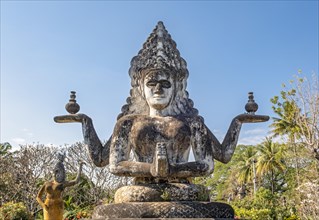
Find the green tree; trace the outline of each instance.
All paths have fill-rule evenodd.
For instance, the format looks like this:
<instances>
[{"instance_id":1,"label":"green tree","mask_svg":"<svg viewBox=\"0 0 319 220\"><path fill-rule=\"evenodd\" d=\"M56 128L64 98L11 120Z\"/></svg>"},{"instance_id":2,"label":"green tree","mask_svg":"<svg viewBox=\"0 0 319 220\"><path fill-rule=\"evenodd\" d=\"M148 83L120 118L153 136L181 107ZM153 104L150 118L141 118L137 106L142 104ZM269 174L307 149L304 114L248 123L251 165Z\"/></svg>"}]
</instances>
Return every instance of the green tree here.
<instances>
[{"instance_id":1,"label":"green tree","mask_svg":"<svg viewBox=\"0 0 319 220\"><path fill-rule=\"evenodd\" d=\"M257 164L257 175L262 176L268 175L270 178L271 191L273 195L275 191L276 177L276 173L282 173L286 168L284 161L284 152L283 148L280 144L276 143L273 142L271 138L266 138L266 140L260 145L258 145L258 155L259 153Z\"/></svg>"},{"instance_id":2,"label":"green tree","mask_svg":"<svg viewBox=\"0 0 319 220\"><path fill-rule=\"evenodd\" d=\"M296 74L293 80L290 81L287 87L284 83L280 98L277 96L271 99L274 111L280 118L274 118L273 128L273 133L276 135L283 135L285 134L299 142L303 143L303 148L307 150L319 164L319 83L318 74L314 74L310 80L306 77L305 78L300 70L297 76Z\"/></svg>"},{"instance_id":3,"label":"green tree","mask_svg":"<svg viewBox=\"0 0 319 220\"><path fill-rule=\"evenodd\" d=\"M254 195L256 192L256 173L255 168L256 158L256 154L257 152L256 147L252 146L246 146L241 154L240 153L237 159L236 169L235 167L235 173L237 173L238 178L238 182L241 184L241 190L244 195L247 193L243 190L246 190L247 185L253 185L253 189Z\"/></svg>"},{"instance_id":4,"label":"green tree","mask_svg":"<svg viewBox=\"0 0 319 220\"><path fill-rule=\"evenodd\" d=\"M257 154L256 147L252 146L247 146L245 150L239 156L237 166L238 171L239 171L238 175L239 179L238 179L241 184L245 184L248 182L252 182L253 180L254 174L254 170L253 166L255 162L256 158L256 152Z\"/></svg>"},{"instance_id":5,"label":"green tree","mask_svg":"<svg viewBox=\"0 0 319 220\"><path fill-rule=\"evenodd\" d=\"M287 100L287 95L294 95L296 91L293 88L290 92L281 91L281 99L277 96L271 99L273 111L280 117L273 117L273 123L269 126L272 128L271 132L274 137L282 136L280 137L288 136L288 143L289 149L293 151L293 156L294 164L296 172L297 186L301 185L300 184L299 159L299 154L296 141L300 138L300 134L301 128L297 121L297 118L300 113L300 109L294 100Z\"/></svg>"},{"instance_id":6,"label":"green tree","mask_svg":"<svg viewBox=\"0 0 319 220\"><path fill-rule=\"evenodd\" d=\"M319 206L318 199L316 203L304 201L313 201L309 196L313 196L317 198L315 191L316 187L305 189L303 186L319 186L319 91L318 74L313 74L312 78L308 79L300 70L287 85L283 84L283 91L281 91L280 97L276 96L271 100L274 112L277 114L278 118L274 118L274 122L272 125L274 136L288 137L287 145L288 153L286 159L288 170L287 176L289 185L289 189L286 193L297 208L300 216L307 219L316 218L317 213L319 213ZM295 175L295 180L289 177ZM293 152L290 155L289 151Z\"/></svg>"},{"instance_id":7,"label":"green tree","mask_svg":"<svg viewBox=\"0 0 319 220\"><path fill-rule=\"evenodd\" d=\"M7 155L12 148L12 146L7 142L3 143L0 143L0 157Z\"/></svg>"}]
</instances>

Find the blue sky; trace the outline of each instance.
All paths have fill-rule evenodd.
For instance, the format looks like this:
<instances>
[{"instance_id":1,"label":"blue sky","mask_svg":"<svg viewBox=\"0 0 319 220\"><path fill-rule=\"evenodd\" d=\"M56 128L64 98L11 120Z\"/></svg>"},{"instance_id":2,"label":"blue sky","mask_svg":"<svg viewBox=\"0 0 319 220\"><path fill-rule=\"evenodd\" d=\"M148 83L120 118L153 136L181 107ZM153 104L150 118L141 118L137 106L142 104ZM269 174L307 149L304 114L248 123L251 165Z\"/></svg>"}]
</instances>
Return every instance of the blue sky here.
<instances>
[{"instance_id":1,"label":"blue sky","mask_svg":"<svg viewBox=\"0 0 319 220\"><path fill-rule=\"evenodd\" d=\"M131 58L136 55L159 20L163 21L167 29L176 43L182 57L187 61L190 74L188 81L188 89L190 96L208 126L221 142L233 117L244 112L248 92L253 91L259 107L258 113L274 116L269 99L280 92L282 83L287 83L300 68L306 76L318 73L318 1L150 1L1 1L1 142L10 142L15 148L22 144L38 142L44 144L64 145L83 140L80 124L56 124L53 120L54 116L66 114L64 107L68 100L70 91L74 89L77 93L77 100L81 107L80 112L85 113L91 117L101 140L105 140L111 135L117 116L129 93L130 87L130 79L128 73ZM270 122L261 124L244 124L239 142L245 144L261 143L269 130Z\"/></svg>"}]
</instances>

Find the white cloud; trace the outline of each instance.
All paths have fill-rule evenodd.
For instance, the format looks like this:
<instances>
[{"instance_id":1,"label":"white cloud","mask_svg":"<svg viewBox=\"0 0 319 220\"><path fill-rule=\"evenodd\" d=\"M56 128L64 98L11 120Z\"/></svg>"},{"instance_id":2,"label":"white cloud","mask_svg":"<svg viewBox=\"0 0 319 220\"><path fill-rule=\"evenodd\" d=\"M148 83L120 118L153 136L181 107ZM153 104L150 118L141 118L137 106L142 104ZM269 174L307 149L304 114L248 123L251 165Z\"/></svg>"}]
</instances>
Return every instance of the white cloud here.
<instances>
[{"instance_id":1,"label":"white cloud","mask_svg":"<svg viewBox=\"0 0 319 220\"><path fill-rule=\"evenodd\" d=\"M27 128L23 128L22 130L24 134L28 136L29 137L33 137L33 133L28 129Z\"/></svg>"},{"instance_id":2,"label":"white cloud","mask_svg":"<svg viewBox=\"0 0 319 220\"><path fill-rule=\"evenodd\" d=\"M256 135L254 136L250 136L242 138L239 139L238 144L245 145L255 145L259 144L265 140L265 136L261 135Z\"/></svg>"},{"instance_id":3,"label":"white cloud","mask_svg":"<svg viewBox=\"0 0 319 220\"><path fill-rule=\"evenodd\" d=\"M281 143L287 143L287 139L289 139L285 136L276 136L278 137L275 137L271 140L274 142L283 144Z\"/></svg>"},{"instance_id":4,"label":"white cloud","mask_svg":"<svg viewBox=\"0 0 319 220\"><path fill-rule=\"evenodd\" d=\"M18 144L23 144L27 141L25 139L21 138L13 138L12 140L14 143L20 145Z\"/></svg>"},{"instance_id":5,"label":"white cloud","mask_svg":"<svg viewBox=\"0 0 319 220\"><path fill-rule=\"evenodd\" d=\"M243 130L242 135L239 139L238 144L247 145L255 145L259 144L263 142L268 135L269 137L268 129L260 128L261 127L247 130Z\"/></svg>"},{"instance_id":6,"label":"white cloud","mask_svg":"<svg viewBox=\"0 0 319 220\"><path fill-rule=\"evenodd\" d=\"M255 135L260 134L258 135L262 134L266 134L268 131L264 129L260 128L255 128L257 129L253 129L244 131L244 134L247 135Z\"/></svg>"}]
</instances>

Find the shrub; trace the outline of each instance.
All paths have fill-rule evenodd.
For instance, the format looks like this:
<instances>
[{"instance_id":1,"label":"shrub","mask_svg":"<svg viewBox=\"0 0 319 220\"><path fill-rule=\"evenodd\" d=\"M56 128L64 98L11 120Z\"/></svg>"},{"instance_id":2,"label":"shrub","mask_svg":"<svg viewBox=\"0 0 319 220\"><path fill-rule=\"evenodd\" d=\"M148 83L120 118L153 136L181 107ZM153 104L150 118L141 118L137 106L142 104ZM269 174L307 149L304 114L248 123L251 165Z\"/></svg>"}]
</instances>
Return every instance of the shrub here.
<instances>
[{"instance_id":1,"label":"shrub","mask_svg":"<svg viewBox=\"0 0 319 220\"><path fill-rule=\"evenodd\" d=\"M3 220L31 220L32 218L31 213L28 212L26 207L25 206L22 202L17 203L11 202L10 202L3 204L0 208L0 219Z\"/></svg>"},{"instance_id":2,"label":"shrub","mask_svg":"<svg viewBox=\"0 0 319 220\"><path fill-rule=\"evenodd\" d=\"M270 219L268 220L272 219L270 213L271 215L271 210L267 209L253 209L255 208L249 209L233 207L235 210L235 214L238 218L236 219L246 219L257 220L261 219L265 220Z\"/></svg>"}]
</instances>

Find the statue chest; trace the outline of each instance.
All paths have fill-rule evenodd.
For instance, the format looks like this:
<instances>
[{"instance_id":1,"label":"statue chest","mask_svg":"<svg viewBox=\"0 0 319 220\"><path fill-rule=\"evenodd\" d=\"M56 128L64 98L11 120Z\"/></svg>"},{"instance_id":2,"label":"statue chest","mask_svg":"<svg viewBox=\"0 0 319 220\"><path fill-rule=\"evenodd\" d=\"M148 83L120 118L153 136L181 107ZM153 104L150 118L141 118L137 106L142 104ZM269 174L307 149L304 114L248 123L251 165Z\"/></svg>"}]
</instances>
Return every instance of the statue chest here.
<instances>
[{"instance_id":1,"label":"statue chest","mask_svg":"<svg viewBox=\"0 0 319 220\"><path fill-rule=\"evenodd\" d=\"M182 160L185 156L185 152L189 150L190 144L190 139L191 133L190 128L186 122L182 120L176 118L170 117L145 117L137 119L133 124L130 137L130 142L135 152L136 156L138 156L141 161L148 162L152 162L156 144L159 142L163 142L166 144L168 157L174 162Z\"/></svg>"},{"instance_id":2,"label":"statue chest","mask_svg":"<svg viewBox=\"0 0 319 220\"><path fill-rule=\"evenodd\" d=\"M56 184L51 182L46 185L46 192L49 194L48 197L53 198L58 198L60 197L63 190L64 189L63 184Z\"/></svg>"}]
</instances>

